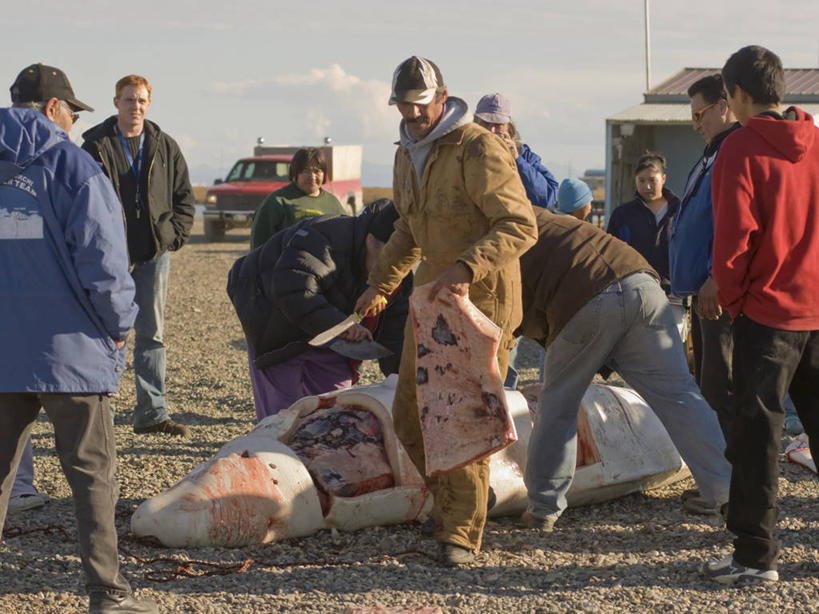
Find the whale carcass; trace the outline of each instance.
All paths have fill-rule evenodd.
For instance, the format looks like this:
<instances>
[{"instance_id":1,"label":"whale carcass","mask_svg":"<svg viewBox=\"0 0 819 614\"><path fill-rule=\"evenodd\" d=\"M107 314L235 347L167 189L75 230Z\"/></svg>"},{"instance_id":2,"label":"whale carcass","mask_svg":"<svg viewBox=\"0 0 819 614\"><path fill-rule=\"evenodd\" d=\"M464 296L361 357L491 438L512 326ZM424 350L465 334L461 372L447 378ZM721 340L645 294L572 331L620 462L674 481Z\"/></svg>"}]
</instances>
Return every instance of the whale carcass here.
<instances>
[{"instance_id":1,"label":"whale carcass","mask_svg":"<svg viewBox=\"0 0 819 614\"><path fill-rule=\"evenodd\" d=\"M262 421L247 434L225 444L212 459L201 464L172 487L141 503L130 520L134 534L154 537L167 546L243 546L308 535L332 527L342 530L423 520L430 512L431 496L395 434L392 424L391 410L397 376L391 376L378 384L302 399L289 408ZM690 474L657 417L633 390L613 386L592 385L584 396L578 420L578 470L568 496L570 505L599 502L686 477ZM518 514L526 507L526 492L523 480L531 422L529 403L519 391L505 391L505 399L520 439L490 457L490 483L497 499L490 516Z\"/></svg>"}]
</instances>

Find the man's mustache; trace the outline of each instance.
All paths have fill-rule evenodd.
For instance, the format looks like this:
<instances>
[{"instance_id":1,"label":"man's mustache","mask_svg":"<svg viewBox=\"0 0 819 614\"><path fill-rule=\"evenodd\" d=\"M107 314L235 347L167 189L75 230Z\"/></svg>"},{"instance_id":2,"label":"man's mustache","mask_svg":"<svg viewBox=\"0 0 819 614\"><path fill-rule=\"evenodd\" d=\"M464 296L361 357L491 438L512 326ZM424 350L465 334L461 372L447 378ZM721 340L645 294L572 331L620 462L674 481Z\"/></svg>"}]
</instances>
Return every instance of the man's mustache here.
<instances>
[{"instance_id":1,"label":"man's mustache","mask_svg":"<svg viewBox=\"0 0 819 614\"><path fill-rule=\"evenodd\" d=\"M406 119L405 118L405 123L409 124L418 123L429 123L429 117L427 116L420 116L416 118Z\"/></svg>"}]
</instances>

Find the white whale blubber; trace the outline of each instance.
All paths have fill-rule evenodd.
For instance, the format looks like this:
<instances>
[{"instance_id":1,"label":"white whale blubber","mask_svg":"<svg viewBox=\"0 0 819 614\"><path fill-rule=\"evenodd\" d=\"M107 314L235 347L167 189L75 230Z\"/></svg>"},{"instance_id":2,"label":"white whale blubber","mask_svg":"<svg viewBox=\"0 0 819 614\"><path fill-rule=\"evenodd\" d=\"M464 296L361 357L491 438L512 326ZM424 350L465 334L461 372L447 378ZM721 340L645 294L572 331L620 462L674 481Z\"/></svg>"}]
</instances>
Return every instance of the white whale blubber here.
<instances>
[{"instance_id":1,"label":"white whale blubber","mask_svg":"<svg viewBox=\"0 0 819 614\"><path fill-rule=\"evenodd\" d=\"M392 376L378 384L302 399L289 408L262 421L246 435L226 443L212 459L201 464L171 488L141 503L131 518L132 531L138 536L154 536L167 547L240 546L272 542L311 534L332 527L343 530L424 520L431 509L431 496L396 435L392 426L391 410L397 376ZM582 401L578 422L578 468L568 496L569 505L595 503L675 481L691 475L657 417L632 389L596 384L589 387ZM298 419L310 414L320 407L337 404L370 410L382 427L385 453L392 471L393 486L352 497L321 495L304 463L286 443ZM490 457L490 483L497 500L489 516L520 514L526 507L526 491L522 477L525 469L526 449L531 431L529 404L520 392L504 392L520 440Z\"/></svg>"}]
</instances>

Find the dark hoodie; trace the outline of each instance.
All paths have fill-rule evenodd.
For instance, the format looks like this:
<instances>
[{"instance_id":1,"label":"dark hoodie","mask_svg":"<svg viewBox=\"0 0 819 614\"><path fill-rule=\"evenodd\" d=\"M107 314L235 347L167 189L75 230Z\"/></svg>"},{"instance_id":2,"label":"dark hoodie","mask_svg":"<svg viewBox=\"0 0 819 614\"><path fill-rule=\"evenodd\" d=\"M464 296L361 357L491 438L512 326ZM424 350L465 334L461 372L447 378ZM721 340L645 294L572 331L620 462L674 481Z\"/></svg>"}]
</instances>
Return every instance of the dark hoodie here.
<instances>
[{"instance_id":1,"label":"dark hoodie","mask_svg":"<svg viewBox=\"0 0 819 614\"><path fill-rule=\"evenodd\" d=\"M819 131L812 116L792 106L781 120L766 114L755 116L725 140L714 167L712 189L715 223L715 236L712 274L719 288L719 302L734 318L742 312L754 321L769 327L786 330L819 330L819 136Z\"/></svg>"}]
</instances>

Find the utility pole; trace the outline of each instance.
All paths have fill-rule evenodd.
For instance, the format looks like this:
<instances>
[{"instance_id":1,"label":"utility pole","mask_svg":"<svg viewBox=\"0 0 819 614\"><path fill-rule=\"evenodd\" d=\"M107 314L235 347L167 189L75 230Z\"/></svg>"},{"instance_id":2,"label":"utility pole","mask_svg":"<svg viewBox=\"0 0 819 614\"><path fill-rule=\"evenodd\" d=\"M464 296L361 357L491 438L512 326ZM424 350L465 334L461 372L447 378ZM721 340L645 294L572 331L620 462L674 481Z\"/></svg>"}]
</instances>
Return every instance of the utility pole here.
<instances>
[{"instance_id":1,"label":"utility pole","mask_svg":"<svg viewBox=\"0 0 819 614\"><path fill-rule=\"evenodd\" d=\"M645 36L645 58L646 80L646 91L649 91L651 87L651 68L650 45L650 27L649 4L649 0L644 0L644 14Z\"/></svg>"}]
</instances>

